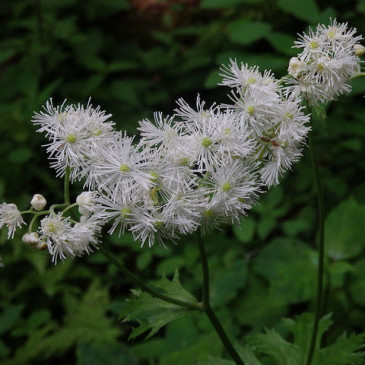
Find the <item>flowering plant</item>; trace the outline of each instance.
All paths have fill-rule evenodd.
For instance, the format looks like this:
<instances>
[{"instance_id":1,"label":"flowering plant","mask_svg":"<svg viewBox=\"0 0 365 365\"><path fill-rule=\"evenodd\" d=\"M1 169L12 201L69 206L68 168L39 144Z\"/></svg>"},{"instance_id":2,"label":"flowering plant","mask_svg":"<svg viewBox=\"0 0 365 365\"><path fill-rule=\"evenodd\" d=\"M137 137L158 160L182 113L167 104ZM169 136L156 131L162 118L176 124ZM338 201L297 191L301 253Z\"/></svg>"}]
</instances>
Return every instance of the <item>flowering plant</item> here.
<instances>
[{"instance_id":1,"label":"flowering plant","mask_svg":"<svg viewBox=\"0 0 365 365\"><path fill-rule=\"evenodd\" d=\"M208 108L198 95L195 108L180 98L172 117L155 112L154 123L146 119L139 123L140 137L129 137L123 132L116 131L110 115L90 104L53 106L52 98L41 112L35 113L32 121L49 141L45 146L56 175L64 178L64 203L52 205L46 211L47 200L39 194L34 195L29 210L21 211L13 204L3 203L0 208L0 227L8 227L8 238L13 238L15 230L25 224L23 216L29 213L32 217L22 241L40 249L48 249L54 263L86 254L98 249L126 275L137 283L145 293L137 293L124 315L126 319L138 319L141 324L133 336L148 330L153 334L163 325L182 315L180 309L204 311L236 364L242 364L255 356L248 348L239 351L234 347L210 305L209 282L209 269L203 241L203 236L225 224L239 223L267 189L279 183L279 179L300 157L311 129L309 108L336 99L339 95L350 92L349 79L362 75L359 58L365 51L355 30L334 20L329 26L319 25L317 29L301 36L295 46L304 50L289 61L288 75L278 81L270 71L260 72L258 68L232 60L230 65L222 67L223 85L230 88L230 104L214 104ZM157 242L164 246L169 242L177 243L180 237L196 232L203 272L203 297L201 303L182 287L176 274L173 281L161 282L154 288L150 287L133 274L101 243L102 227L110 223L109 234L131 232L135 240L150 247ZM308 353L296 355L298 360L311 364L320 323L323 269L323 206L318 172L314 169L319 199L319 229L320 245L317 307ZM168 310L176 313L156 324L151 317L144 322L130 313L144 302L161 307L161 300L169 304ZM83 181L85 190L71 203L69 185L76 181Z\"/></svg>"}]
</instances>

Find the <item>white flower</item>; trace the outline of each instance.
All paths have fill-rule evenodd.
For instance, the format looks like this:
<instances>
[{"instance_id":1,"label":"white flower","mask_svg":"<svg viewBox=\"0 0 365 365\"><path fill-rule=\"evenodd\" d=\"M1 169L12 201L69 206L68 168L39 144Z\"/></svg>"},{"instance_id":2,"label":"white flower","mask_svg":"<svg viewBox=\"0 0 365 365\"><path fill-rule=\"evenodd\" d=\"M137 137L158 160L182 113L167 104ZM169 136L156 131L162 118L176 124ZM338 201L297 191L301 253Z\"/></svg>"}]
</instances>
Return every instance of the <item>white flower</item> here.
<instances>
[{"instance_id":1,"label":"white flower","mask_svg":"<svg viewBox=\"0 0 365 365\"><path fill-rule=\"evenodd\" d=\"M37 247L41 249L42 248L42 243L46 243L50 254L52 255L52 262L57 263L58 259L62 260L62 261L69 257L79 256L92 252L92 247L96 247L98 244L98 237L101 231L101 228L104 222L99 216L93 215L86 217L80 222L75 223L73 226L69 218L62 217L59 213L57 216L48 216L42 219L39 230L40 234L39 242Z\"/></svg>"},{"instance_id":2,"label":"white flower","mask_svg":"<svg viewBox=\"0 0 365 365\"><path fill-rule=\"evenodd\" d=\"M73 243L72 227L71 223L69 219L62 217L60 214L56 216L47 216L41 220L41 224L39 228L40 236L40 241L46 242L48 247L49 252L52 256L52 261L56 264L58 259L64 260L68 257L75 257L76 253L73 247L72 241Z\"/></svg>"},{"instance_id":3,"label":"white flower","mask_svg":"<svg viewBox=\"0 0 365 365\"><path fill-rule=\"evenodd\" d=\"M100 160L94 163L88 180L87 185L97 187L99 191L103 191L112 196L116 194L121 189L125 194L136 193L141 189L145 191L154 185L150 175L145 171L148 165L146 159L148 156L146 151L139 151L136 147L132 145L133 138L127 137L121 135L119 139L99 151L100 155Z\"/></svg>"},{"instance_id":4,"label":"white flower","mask_svg":"<svg viewBox=\"0 0 365 365\"><path fill-rule=\"evenodd\" d=\"M149 247L153 246L156 240L163 246L165 241L170 241L175 242L178 237L171 224L171 218L157 207L141 206L142 207L137 207L128 215L127 220L130 226L129 231L131 231L135 240L139 240L142 242L142 246L147 242Z\"/></svg>"},{"instance_id":5,"label":"white flower","mask_svg":"<svg viewBox=\"0 0 365 365\"><path fill-rule=\"evenodd\" d=\"M8 238L13 238L14 236L15 231L17 227L21 227L21 225L26 223L23 220L22 216L16 205L11 203L11 204L4 203L0 205L0 229L4 226L6 226L8 230Z\"/></svg>"},{"instance_id":6,"label":"white flower","mask_svg":"<svg viewBox=\"0 0 365 365\"><path fill-rule=\"evenodd\" d=\"M46 103L45 112L36 113L32 120L33 124L40 126L38 132L46 132L46 137L51 141L47 145L47 151L52 161L51 166L55 168L60 176L64 174L66 166L71 167L73 171L71 178L76 179L80 170L89 164L89 153L101 143L105 139L113 138L114 131L113 129L114 123L108 120L111 116L104 113L98 106L95 110L89 102L86 107L79 105L64 106L65 102L59 107L55 108L52 103L52 99Z\"/></svg>"},{"instance_id":7,"label":"white flower","mask_svg":"<svg viewBox=\"0 0 365 365\"><path fill-rule=\"evenodd\" d=\"M226 216L229 217L230 222L238 221L242 216L246 215L246 211L251 208L252 203L255 202L260 191L260 184L253 171L255 171L256 167L249 164L245 164L242 160L236 160L231 162L227 161L220 167L214 171L209 171L207 178L207 189L211 197L211 201L217 206L220 206L219 210Z\"/></svg>"},{"instance_id":8,"label":"white flower","mask_svg":"<svg viewBox=\"0 0 365 365\"><path fill-rule=\"evenodd\" d=\"M40 211L46 206L47 202L45 198L40 194L35 194L32 199L30 203L31 203L31 205L36 211Z\"/></svg>"},{"instance_id":9,"label":"white flower","mask_svg":"<svg viewBox=\"0 0 365 365\"><path fill-rule=\"evenodd\" d=\"M235 89L245 94L257 93L257 92L271 94L272 92L276 92L278 85L277 81L272 74L271 71L264 71L263 75L258 71L258 66L250 67L246 64L241 63L240 67L238 66L237 61L230 59L231 65L227 66L223 65L221 69L224 72L221 74L224 78L220 85L228 86Z\"/></svg>"},{"instance_id":10,"label":"white flower","mask_svg":"<svg viewBox=\"0 0 365 365\"><path fill-rule=\"evenodd\" d=\"M72 246L73 253L78 256L81 256L85 254L89 254L98 246L99 242L98 238L100 235L102 226L104 225L104 221L97 216L96 215L92 215L78 223L75 223L70 232L70 234L72 237L72 242L69 242Z\"/></svg>"}]
</instances>

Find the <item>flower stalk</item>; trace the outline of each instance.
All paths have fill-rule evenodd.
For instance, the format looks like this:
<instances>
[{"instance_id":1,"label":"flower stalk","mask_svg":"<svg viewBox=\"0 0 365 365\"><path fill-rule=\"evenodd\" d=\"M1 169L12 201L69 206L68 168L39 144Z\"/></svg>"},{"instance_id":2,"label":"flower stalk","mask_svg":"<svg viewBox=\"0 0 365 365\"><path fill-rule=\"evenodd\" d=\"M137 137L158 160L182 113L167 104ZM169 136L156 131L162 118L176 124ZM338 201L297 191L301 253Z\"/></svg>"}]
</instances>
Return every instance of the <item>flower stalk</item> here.
<instances>
[{"instance_id":1,"label":"flower stalk","mask_svg":"<svg viewBox=\"0 0 365 365\"><path fill-rule=\"evenodd\" d=\"M317 196L318 212L318 233L317 237L318 247L318 260L317 283L317 288L315 312L314 320L310 344L306 360L306 365L311 365L316 345L318 331L319 321L322 315L323 307L323 294L324 260L324 234L325 230L324 207L324 197L320 177L317 157L315 147L313 132L312 130L309 134L309 145L314 181ZM312 128L313 126L313 122L311 117Z\"/></svg>"},{"instance_id":2,"label":"flower stalk","mask_svg":"<svg viewBox=\"0 0 365 365\"><path fill-rule=\"evenodd\" d=\"M210 294L209 273L209 269L208 262L203 240L199 231L197 235L197 240L202 267L203 277L202 293L202 297L203 309L208 318L213 326L221 341L232 358L237 365L244 365L244 363L239 355L233 346L229 338L219 320L214 311L210 305Z\"/></svg>"}]
</instances>

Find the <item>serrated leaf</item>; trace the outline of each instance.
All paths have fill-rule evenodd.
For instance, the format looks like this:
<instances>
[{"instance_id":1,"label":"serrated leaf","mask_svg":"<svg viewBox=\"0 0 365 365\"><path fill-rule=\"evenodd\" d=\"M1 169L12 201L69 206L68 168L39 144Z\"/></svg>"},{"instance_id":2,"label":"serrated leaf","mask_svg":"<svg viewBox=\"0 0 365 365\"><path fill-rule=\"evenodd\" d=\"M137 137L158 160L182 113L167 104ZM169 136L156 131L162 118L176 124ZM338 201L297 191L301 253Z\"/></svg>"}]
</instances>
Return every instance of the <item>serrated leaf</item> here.
<instances>
[{"instance_id":1,"label":"serrated leaf","mask_svg":"<svg viewBox=\"0 0 365 365\"><path fill-rule=\"evenodd\" d=\"M248 45L264 37L269 33L271 28L270 24L259 22L252 22L245 19L239 19L241 20L234 21L230 24L228 28L228 32L229 36L232 41L242 45Z\"/></svg>"},{"instance_id":2,"label":"serrated leaf","mask_svg":"<svg viewBox=\"0 0 365 365\"><path fill-rule=\"evenodd\" d=\"M147 335L146 339L152 336L161 328L167 324L189 313L189 310L180 306L166 302L140 290L132 290L134 297L128 301L128 303L122 312L121 315L124 321L137 321L140 326L133 328L130 339L133 339L139 335L147 331L151 331ZM172 281L164 277L153 285L154 289L160 291L164 294L178 300L194 303L198 302L193 295L183 288L180 282L178 271L176 271Z\"/></svg>"},{"instance_id":3,"label":"serrated leaf","mask_svg":"<svg viewBox=\"0 0 365 365\"><path fill-rule=\"evenodd\" d=\"M258 352L266 354L277 361L277 364L284 365L302 364L305 363L313 325L313 314L304 313L295 319L284 319L283 324L294 336L292 342L287 341L278 333L274 330L266 330L266 334L259 334L251 336L248 342ZM330 314L320 319L315 350L312 363L314 365L348 365L363 364L364 352L359 350L363 349L362 342L364 338L364 334L358 335L351 335L348 337L344 334L338 338L331 344L326 347L318 348L322 337L331 324Z\"/></svg>"},{"instance_id":4,"label":"serrated leaf","mask_svg":"<svg viewBox=\"0 0 365 365\"><path fill-rule=\"evenodd\" d=\"M276 360L278 364L283 365L288 365L299 364L303 363L302 356L301 352L299 347L287 341L283 338L274 330L270 329L266 329L266 333L253 336L249 341L250 345L256 349L257 351L265 354Z\"/></svg>"},{"instance_id":5,"label":"serrated leaf","mask_svg":"<svg viewBox=\"0 0 365 365\"><path fill-rule=\"evenodd\" d=\"M360 254L364 248L365 244L365 227L364 223L365 219L365 207L359 204L352 198L351 198L337 206L328 216L326 220L325 239L325 247L327 255L334 260L341 260L353 258Z\"/></svg>"}]
</instances>

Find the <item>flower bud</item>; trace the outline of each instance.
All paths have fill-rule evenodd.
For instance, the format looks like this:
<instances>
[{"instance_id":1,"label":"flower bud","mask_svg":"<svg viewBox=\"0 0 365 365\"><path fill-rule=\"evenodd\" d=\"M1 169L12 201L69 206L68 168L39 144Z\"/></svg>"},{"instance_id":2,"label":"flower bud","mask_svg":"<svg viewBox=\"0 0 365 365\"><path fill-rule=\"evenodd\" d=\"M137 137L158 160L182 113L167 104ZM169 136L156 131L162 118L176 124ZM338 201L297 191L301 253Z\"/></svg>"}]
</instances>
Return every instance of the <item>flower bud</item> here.
<instances>
[{"instance_id":1,"label":"flower bud","mask_svg":"<svg viewBox=\"0 0 365 365\"><path fill-rule=\"evenodd\" d=\"M32 199L31 201L31 205L36 211L40 211L46 206L47 202L45 198L41 195L39 194L35 194Z\"/></svg>"},{"instance_id":2,"label":"flower bud","mask_svg":"<svg viewBox=\"0 0 365 365\"><path fill-rule=\"evenodd\" d=\"M354 51L356 55L360 57L361 56L365 54L365 47L363 45L359 44L355 44L353 48Z\"/></svg>"},{"instance_id":3,"label":"flower bud","mask_svg":"<svg viewBox=\"0 0 365 365\"><path fill-rule=\"evenodd\" d=\"M47 243L44 241L39 241L36 247L38 248L36 249L43 250L47 248Z\"/></svg>"},{"instance_id":4,"label":"flower bud","mask_svg":"<svg viewBox=\"0 0 365 365\"><path fill-rule=\"evenodd\" d=\"M92 210L93 205L94 207L95 201L94 203L95 193L93 192L88 191L90 192L83 192L79 195L78 195L76 199L76 203L80 206L79 207L78 209L81 215L88 215Z\"/></svg>"},{"instance_id":5,"label":"flower bud","mask_svg":"<svg viewBox=\"0 0 365 365\"><path fill-rule=\"evenodd\" d=\"M292 57L290 60L288 70L289 74L293 76L294 77L298 77L298 76L305 68L305 63L297 58L296 57Z\"/></svg>"},{"instance_id":6,"label":"flower bud","mask_svg":"<svg viewBox=\"0 0 365 365\"><path fill-rule=\"evenodd\" d=\"M32 233L27 233L23 235L22 240L25 243L34 246L38 244L40 240L39 241L39 237L38 233L34 232L30 232Z\"/></svg>"}]
</instances>

